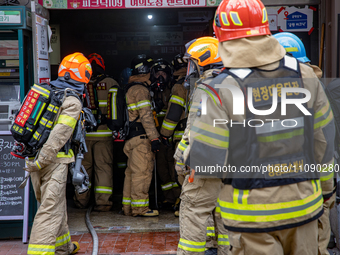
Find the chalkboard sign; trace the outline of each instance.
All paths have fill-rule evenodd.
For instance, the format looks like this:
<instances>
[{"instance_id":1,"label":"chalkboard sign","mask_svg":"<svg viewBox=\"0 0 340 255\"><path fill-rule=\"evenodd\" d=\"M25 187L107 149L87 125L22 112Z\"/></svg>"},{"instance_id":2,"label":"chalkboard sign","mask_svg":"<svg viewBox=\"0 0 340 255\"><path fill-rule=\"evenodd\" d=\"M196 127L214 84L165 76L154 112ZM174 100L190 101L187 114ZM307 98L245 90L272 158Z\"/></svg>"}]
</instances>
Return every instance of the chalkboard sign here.
<instances>
[{"instance_id":1,"label":"chalkboard sign","mask_svg":"<svg viewBox=\"0 0 340 255\"><path fill-rule=\"evenodd\" d=\"M23 242L27 242L28 217L29 185L29 181L24 189L18 188L21 183L25 178L26 172L22 169L25 165L25 160L15 157L10 154L12 148L14 144L14 140L10 132L6 131L0 131L0 220L24 220L23 229Z\"/></svg>"},{"instance_id":2,"label":"chalkboard sign","mask_svg":"<svg viewBox=\"0 0 340 255\"><path fill-rule=\"evenodd\" d=\"M23 215L24 201L24 189L20 189L18 188L21 183L25 177L25 171L22 169L25 165L25 160L15 157L10 154L12 148L14 144L14 140L12 136L8 135L2 135L0 138L0 216L17 215Z\"/></svg>"}]
</instances>

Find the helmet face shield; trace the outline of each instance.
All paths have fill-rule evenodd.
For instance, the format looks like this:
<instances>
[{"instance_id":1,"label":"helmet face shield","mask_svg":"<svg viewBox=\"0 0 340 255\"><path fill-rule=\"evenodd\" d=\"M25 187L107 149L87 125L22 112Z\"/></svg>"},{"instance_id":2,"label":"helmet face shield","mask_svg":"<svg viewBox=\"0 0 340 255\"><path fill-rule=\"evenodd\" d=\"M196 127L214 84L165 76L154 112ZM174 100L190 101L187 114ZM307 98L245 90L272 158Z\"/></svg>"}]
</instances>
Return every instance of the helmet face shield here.
<instances>
[{"instance_id":1,"label":"helmet face shield","mask_svg":"<svg viewBox=\"0 0 340 255\"><path fill-rule=\"evenodd\" d=\"M191 59L188 60L188 65L187 70L186 79L190 77L197 78L199 78L200 72L198 69L198 65Z\"/></svg>"},{"instance_id":2,"label":"helmet face shield","mask_svg":"<svg viewBox=\"0 0 340 255\"><path fill-rule=\"evenodd\" d=\"M194 78L198 79L200 76L200 70L197 68L199 68L195 61L191 59L189 59L188 62L187 72L184 83L184 87L189 90L190 88L190 79L194 79Z\"/></svg>"}]
</instances>

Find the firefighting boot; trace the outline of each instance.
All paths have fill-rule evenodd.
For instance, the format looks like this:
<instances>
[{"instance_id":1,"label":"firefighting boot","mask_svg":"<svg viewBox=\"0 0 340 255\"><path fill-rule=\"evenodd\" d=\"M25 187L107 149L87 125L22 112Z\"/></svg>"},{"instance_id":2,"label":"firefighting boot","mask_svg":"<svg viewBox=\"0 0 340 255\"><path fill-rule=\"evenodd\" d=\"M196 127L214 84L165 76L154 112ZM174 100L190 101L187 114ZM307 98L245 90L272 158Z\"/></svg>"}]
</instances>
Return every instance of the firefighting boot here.
<instances>
[{"instance_id":1,"label":"firefighting boot","mask_svg":"<svg viewBox=\"0 0 340 255\"><path fill-rule=\"evenodd\" d=\"M77 242L72 242L72 243L74 247L74 249L71 253L71 254L75 254L79 251L80 247L79 243Z\"/></svg>"},{"instance_id":2,"label":"firefighting boot","mask_svg":"<svg viewBox=\"0 0 340 255\"><path fill-rule=\"evenodd\" d=\"M217 248L210 248L205 251L205 255L217 255Z\"/></svg>"},{"instance_id":3,"label":"firefighting boot","mask_svg":"<svg viewBox=\"0 0 340 255\"><path fill-rule=\"evenodd\" d=\"M177 198L175 204L173 205L173 209L174 211L178 211L180 206L180 202L181 202L180 198Z\"/></svg>"},{"instance_id":4,"label":"firefighting boot","mask_svg":"<svg viewBox=\"0 0 340 255\"><path fill-rule=\"evenodd\" d=\"M158 210L150 210L145 213L141 215L143 216L146 217L152 217L159 216L159 214Z\"/></svg>"}]
</instances>

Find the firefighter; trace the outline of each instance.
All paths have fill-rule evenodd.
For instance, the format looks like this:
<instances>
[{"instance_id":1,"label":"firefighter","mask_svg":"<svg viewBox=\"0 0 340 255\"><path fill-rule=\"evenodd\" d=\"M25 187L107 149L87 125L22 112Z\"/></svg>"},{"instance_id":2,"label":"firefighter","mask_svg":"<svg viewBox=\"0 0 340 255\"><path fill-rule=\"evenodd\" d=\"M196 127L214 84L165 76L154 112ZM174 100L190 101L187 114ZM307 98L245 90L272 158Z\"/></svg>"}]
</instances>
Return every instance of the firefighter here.
<instances>
[{"instance_id":1,"label":"firefighter","mask_svg":"<svg viewBox=\"0 0 340 255\"><path fill-rule=\"evenodd\" d=\"M123 189L123 184L125 184L120 181L124 178L127 165L127 157L124 152L124 147L125 143L124 140L118 139L114 139L113 144L113 151L115 152L113 155L113 170L115 174L114 182L114 186L116 190L120 190L119 191ZM129 67L125 67L120 74L119 84L121 88L124 88L126 84L128 84L129 77L131 76L131 68Z\"/></svg>"},{"instance_id":2,"label":"firefighter","mask_svg":"<svg viewBox=\"0 0 340 255\"><path fill-rule=\"evenodd\" d=\"M329 255L327 248L329 241L331 233L330 221L329 216L330 209L334 206L336 196L335 192L336 190L336 186L331 190L327 189L331 186L328 184L332 181L334 186L336 184L336 180L332 178L332 174L331 176L321 178L321 183L322 193L324 201L323 205L324 209L324 213L322 215L318 220L318 248L319 250L318 255ZM289 53L290 53L300 61L309 65L312 67L314 72L319 79L322 77L322 70L317 66L310 64L310 60L306 55L306 51L304 45L300 39L295 35L288 32L284 32L273 35L285 49Z\"/></svg>"},{"instance_id":3,"label":"firefighter","mask_svg":"<svg viewBox=\"0 0 340 255\"><path fill-rule=\"evenodd\" d=\"M120 75L120 86L124 87L128 82L129 78L131 75L131 68L129 67L127 67L123 69Z\"/></svg>"},{"instance_id":4,"label":"firefighter","mask_svg":"<svg viewBox=\"0 0 340 255\"><path fill-rule=\"evenodd\" d=\"M149 207L149 195L148 193L152 178L152 173L154 166L154 152L159 151L160 145L159 133L156 128L151 107L149 87L150 85L150 69L153 63L153 59L145 54L137 55L133 60L131 64L132 74L129 79L129 83L126 87L126 98L130 124L130 130L124 146L124 152L128 158L127 169L126 167L123 194L123 211L125 215L130 215L135 216L139 215L146 216L159 216L158 210L151 210Z\"/></svg>"},{"instance_id":5,"label":"firefighter","mask_svg":"<svg viewBox=\"0 0 340 255\"><path fill-rule=\"evenodd\" d=\"M314 255L318 254L318 219L323 213L323 202L320 178L332 176L335 131L332 111L321 84L310 67L299 62L296 58L286 55L286 51L270 33L266 8L260 0L223 0L216 11L213 27L219 43L219 53L225 68L209 85L208 93L204 94L205 103L200 108L190 130L189 145L184 154L185 162L198 171L197 164L224 167L227 175L224 181L224 186L219 196L217 210L221 214L225 226L228 230L232 255L247 254L287 254ZM273 102L281 102L282 92L287 99L298 98L304 108L292 104L287 107L283 104L279 107L271 108ZM321 173L308 171L308 167L316 167L316 164L324 164ZM259 167L266 166L262 171L243 171L249 167ZM243 92L248 94L247 104L243 100ZM287 121L297 125L281 125ZM256 127L251 123L254 119L258 120ZM215 120L222 120L219 124L213 125ZM327 190L333 189L330 182ZM199 247L199 243L191 245Z\"/></svg>"},{"instance_id":6,"label":"firefighter","mask_svg":"<svg viewBox=\"0 0 340 255\"><path fill-rule=\"evenodd\" d=\"M188 90L183 87L184 81L186 75L187 67L187 59L184 58L184 54L177 54L173 59L171 63L174 71L173 76L174 81L174 85L171 91L171 96L166 114L164 118L165 122L164 121L161 127L160 133L164 140L173 137L174 148L177 148L178 144L181 139L184 132L186 121L185 115L185 111L188 94ZM181 186L184 179L178 176L178 181ZM174 214L177 218L179 215L177 209ZM165 123L170 123L171 127L166 126ZM177 201L176 210L180 201L176 200Z\"/></svg>"},{"instance_id":7,"label":"firefighter","mask_svg":"<svg viewBox=\"0 0 340 255\"><path fill-rule=\"evenodd\" d=\"M215 217L215 211L216 203L219 193L223 186L221 178L210 178L206 176L200 176L194 179L193 183L189 183L188 177L190 176L186 175L182 188L180 209L179 213L180 221L180 240L178 246L178 254L203 254L206 248L211 248L207 253L212 253L218 249L218 254L228 254L229 247L228 234L224 228L221 218ZM202 91L206 90L206 85L202 84L209 84L220 71L222 67L221 59L218 55L218 39L211 37L201 37L186 44L186 51L185 56L188 60L187 74L184 83L187 88L197 80L197 88L194 93L194 99L200 95ZM176 152L175 157L181 164L185 163L177 156L182 154L188 140L188 131L195 117L195 108L197 111L197 105L192 104L185 132ZM178 174L183 176L187 172L185 168L178 168ZM215 242L211 242L211 237ZM208 224L212 222L215 224Z\"/></svg>"},{"instance_id":8,"label":"firefighter","mask_svg":"<svg viewBox=\"0 0 340 255\"><path fill-rule=\"evenodd\" d=\"M36 197L40 205L35 217L31 233L27 254L75 254L79 249L79 244L76 242L71 242L71 238L67 223L66 187L68 168L68 164L75 161L74 155L72 150L68 150L68 155L63 148L71 137L73 132L82 108L82 103L77 95L83 95L85 85L89 82L92 72L90 62L80 53L75 53L65 57L60 64L58 74L58 79L51 82L51 86L59 90L71 89L76 94L66 97L62 104L58 118L47 140L41 149L37 158L32 161L26 161L27 167L27 171L31 172L31 179Z\"/></svg>"},{"instance_id":9,"label":"firefighter","mask_svg":"<svg viewBox=\"0 0 340 255\"><path fill-rule=\"evenodd\" d=\"M91 132L87 132L86 137L86 144L89 152L84 155L83 164L89 176L90 180L94 180L93 186L95 203L94 210L97 211L109 211L112 206L113 174L113 146L112 131L106 126L107 104L107 98L109 89L114 85L118 85L118 83L113 79L105 74L105 64L103 59L98 53L93 53L88 56L88 58L92 66L93 75L87 87L88 94L90 99L90 103L89 107L96 118L97 122L97 128ZM88 190L88 191L82 194L75 194L74 199L75 203L79 208L83 208L87 207L90 199L91 189Z\"/></svg>"},{"instance_id":10,"label":"firefighter","mask_svg":"<svg viewBox=\"0 0 340 255\"><path fill-rule=\"evenodd\" d=\"M171 97L169 101L168 108L161 127L160 133L163 139L166 140L172 137L174 150L177 148L178 144L182 137L185 127L186 122L185 115L185 109L188 92L183 86L187 68L187 59L183 58L185 56L180 53L175 56L172 60L171 64L174 71L173 76L173 82L174 84L171 90ZM179 218L179 206L180 200L178 195L174 206L173 207L175 211L174 215ZM182 185L184 179L176 174L173 168L174 176L177 175L177 179L178 183ZM171 127L167 127L166 123L170 123ZM176 180L176 176L174 177ZM173 184L176 185L176 183Z\"/></svg>"},{"instance_id":11,"label":"firefighter","mask_svg":"<svg viewBox=\"0 0 340 255\"><path fill-rule=\"evenodd\" d=\"M168 106L171 92L172 70L170 63L163 59L157 59L151 68L150 74L151 88L151 92L153 95L154 110L157 117L157 124L156 122L158 132L160 132L161 128L165 127L171 130L174 128L172 123L168 122L164 119ZM161 186L164 197L162 205L163 208L174 206L176 201L180 194L180 189L176 181L173 157L174 151L172 145L172 137L168 136L163 138L163 142L160 146L160 151L156 153L156 167L158 175L161 181Z\"/></svg>"},{"instance_id":12,"label":"firefighter","mask_svg":"<svg viewBox=\"0 0 340 255\"><path fill-rule=\"evenodd\" d=\"M300 61L309 65L313 68L314 72L319 79L322 78L322 71L319 67L315 65L311 65L310 60L306 55L306 52L305 47L302 41L295 34L288 32L281 32L283 33L278 33L274 35L273 35L285 49L288 53L292 55Z\"/></svg>"}]
</instances>

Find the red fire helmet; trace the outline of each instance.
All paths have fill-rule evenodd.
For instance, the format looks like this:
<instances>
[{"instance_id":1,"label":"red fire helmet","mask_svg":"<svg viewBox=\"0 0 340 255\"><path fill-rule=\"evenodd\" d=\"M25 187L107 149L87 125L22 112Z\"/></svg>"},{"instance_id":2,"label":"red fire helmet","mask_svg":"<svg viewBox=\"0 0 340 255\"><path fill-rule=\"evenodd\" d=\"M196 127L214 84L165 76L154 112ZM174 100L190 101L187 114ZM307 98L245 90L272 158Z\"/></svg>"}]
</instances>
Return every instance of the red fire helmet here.
<instances>
[{"instance_id":1,"label":"red fire helmet","mask_svg":"<svg viewBox=\"0 0 340 255\"><path fill-rule=\"evenodd\" d=\"M267 12L265 7L260 0L223 0L220 4L216 11L213 27L217 38L220 42L241 38L255 36L263 35L267 35L271 34L269 27L268 18Z\"/></svg>"}]
</instances>

